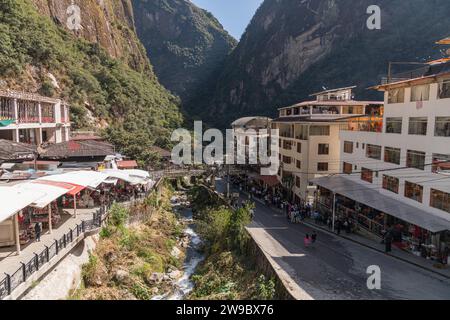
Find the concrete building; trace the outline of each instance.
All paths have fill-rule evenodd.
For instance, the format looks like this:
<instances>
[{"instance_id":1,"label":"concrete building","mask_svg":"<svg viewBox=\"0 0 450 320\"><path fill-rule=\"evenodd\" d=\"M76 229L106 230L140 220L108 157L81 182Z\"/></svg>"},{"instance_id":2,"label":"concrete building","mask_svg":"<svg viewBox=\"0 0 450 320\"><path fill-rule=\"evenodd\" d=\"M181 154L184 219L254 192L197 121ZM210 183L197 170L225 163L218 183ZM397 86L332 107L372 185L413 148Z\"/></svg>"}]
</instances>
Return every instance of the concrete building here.
<instances>
[{"instance_id":1,"label":"concrete building","mask_svg":"<svg viewBox=\"0 0 450 320\"><path fill-rule=\"evenodd\" d=\"M381 131L381 118L383 110L383 103L374 101L354 101L352 90L356 87L347 87L338 89L324 91L312 95L315 100L302 102L295 105L279 109L279 117L273 121L272 128L280 131L280 158L281 166L278 176L279 180L292 195L291 198L298 202L313 202L316 188L311 182L312 179L340 172L341 141L339 137L340 128L348 125L349 121L356 124L362 121L368 125L367 130L376 131Z\"/></svg>"},{"instance_id":2,"label":"concrete building","mask_svg":"<svg viewBox=\"0 0 450 320\"><path fill-rule=\"evenodd\" d=\"M318 179L315 183L320 186L319 206L334 212L335 216L341 219L351 219L360 229L373 235L382 236L388 230L395 229L397 241L412 252L437 258L440 252L446 245L450 246L450 223L450 63L446 59L434 62L422 69L420 76L412 79L404 79L377 86L375 89L384 92L385 105L381 132L366 130L368 125L362 120L342 128L340 135L340 176ZM422 252L426 245L428 252Z\"/></svg>"},{"instance_id":3,"label":"concrete building","mask_svg":"<svg viewBox=\"0 0 450 320\"><path fill-rule=\"evenodd\" d=\"M18 92L0 90L0 139L2 139L36 145L40 145L47 142L54 143L59 143L69 140L70 132L69 108L62 100L56 99Z\"/></svg>"}]
</instances>

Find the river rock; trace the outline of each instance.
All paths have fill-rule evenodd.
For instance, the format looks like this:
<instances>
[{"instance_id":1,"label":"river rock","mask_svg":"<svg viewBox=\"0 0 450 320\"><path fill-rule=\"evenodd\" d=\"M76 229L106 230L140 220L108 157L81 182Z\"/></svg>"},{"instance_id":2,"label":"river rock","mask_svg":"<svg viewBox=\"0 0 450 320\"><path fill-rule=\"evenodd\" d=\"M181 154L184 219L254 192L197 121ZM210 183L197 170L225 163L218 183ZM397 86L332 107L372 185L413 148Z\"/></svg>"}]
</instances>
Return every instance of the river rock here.
<instances>
[{"instance_id":1,"label":"river rock","mask_svg":"<svg viewBox=\"0 0 450 320\"><path fill-rule=\"evenodd\" d=\"M129 277L129 273L127 271L118 269L120 270L118 270L115 272L114 279L118 281L119 282L123 282Z\"/></svg>"},{"instance_id":2,"label":"river rock","mask_svg":"<svg viewBox=\"0 0 450 320\"><path fill-rule=\"evenodd\" d=\"M178 258L179 258L179 257L181 254L182 253L180 249L178 249L175 245L172 249L171 254L173 257Z\"/></svg>"},{"instance_id":3,"label":"river rock","mask_svg":"<svg viewBox=\"0 0 450 320\"><path fill-rule=\"evenodd\" d=\"M115 253L111 251L112 252L108 252L105 256L106 261L109 263L113 263L117 258L117 257L116 253Z\"/></svg>"},{"instance_id":4,"label":"river rock","mask_svg":"<svg viewBox=\"0 0 450 320\"><path fill-rule=\"evenodd\" d=\"M179 270L175 270L171 272L167 275L169 276L171 280L175 280L181 277L182 276L182 272Z\"/></svg>"},{"instance_id":5,"label":"river rock","mask_svg":"<svg viewBox=\"0 0 450 320\"><path fill-rule=\"evenodd\" d=\"M164 274L154 272L156 273L152 273L151 275L148 279L149 282L153 284L158 284L162 282L164 277Z\"/></svg>"}]
</instances>

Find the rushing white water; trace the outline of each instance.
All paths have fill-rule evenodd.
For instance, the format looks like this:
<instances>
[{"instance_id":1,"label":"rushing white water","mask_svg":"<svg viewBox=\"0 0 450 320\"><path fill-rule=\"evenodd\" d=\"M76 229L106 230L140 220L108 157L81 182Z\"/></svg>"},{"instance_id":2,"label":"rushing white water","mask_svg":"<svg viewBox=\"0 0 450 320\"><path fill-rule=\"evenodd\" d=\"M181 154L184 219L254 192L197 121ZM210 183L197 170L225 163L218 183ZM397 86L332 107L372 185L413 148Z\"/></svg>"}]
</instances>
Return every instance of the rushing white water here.
<instances>
[{"instance_id":1,"label":"rushing white water","mask_svg":"<svg viewBox=\"0 0 450 320\"><path fill-rule=\"evenodd\" d=\"M204 257L200 250L200 248L202 241L199 235L194 230L192 210L188 208L181 206L180 203L175 203L182 208L180 211L184 221L184 223L190 223L188 227L185 229L184 233L188 235L190 240L186 252L186 256L183 268L183 276L173 282L174 291L170 294L156 296L151 300L182 300L194 289L194 285L191 279L199 263L203 261Z\"/></svg>"}]
</instances>

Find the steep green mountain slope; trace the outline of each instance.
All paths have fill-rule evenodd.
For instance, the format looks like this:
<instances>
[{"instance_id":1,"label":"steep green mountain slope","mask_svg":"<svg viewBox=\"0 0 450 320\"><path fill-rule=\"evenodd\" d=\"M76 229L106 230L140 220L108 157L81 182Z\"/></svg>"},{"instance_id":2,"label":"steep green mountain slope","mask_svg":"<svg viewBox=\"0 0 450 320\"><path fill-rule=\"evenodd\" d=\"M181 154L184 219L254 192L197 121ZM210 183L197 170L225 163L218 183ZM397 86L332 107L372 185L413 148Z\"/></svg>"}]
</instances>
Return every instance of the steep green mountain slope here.
<instances>
[{"instance_id":1,"label":"steep green mountain slope","mask_svg":"<svg viewBox=\"0 0 450 320\"><path fill-rule=\"evenodd\" d=\"M238 46L229 57L216 82L214 92L210 93L211 98L205 100L204 96L197 100L193 108L195 112L216 126L227 127L234 118L247 115L275 115L276 108L291 104L308 97L310 93L322 90L323 86L329 88L358 84L357 97L364 98L380 98L376 93L365 89L371 85L378 83L387 72L388 61L420 61L424 58L431 58L441 56L434 42L450 33L450 1L444 0L265 0L250 23ZM378 5L381 9L381 30L369 30L365 24L368 18L367 9L370 5Z\"/></svg>"},{"instance_id":2,"label":"steep green mountain slope","mask_svg":"<svg viewBox=\"0 0 450 320\"><path fill-rule=\"evenodd\" d=\"M91 31L86 34L96 35L98 41L94 42L84 34L75 35L63 29L64 22L54 18L58 12L48 12L51 18L41 10L45 10L45 6L37 6L41 0L0 0L0 72L1 86L5 88L34 92L66 99L70 104L74 128L88 128L103 129L108 138L118 146L118 150L144 161L149 159L148 147L154 143L164 147L168 144L171 131L182 123L178 99L169 93L159 84L145 55L145 51L139 43L133 30L123 25L118 27L120 20L110 16L105 21L109 22L103 26L116 25L110 32L122 32L130 35L118 40L119 33L112 34L115 41L109 45L101 39L105 34L92 27L101 28L101 20L83 20L83 28ZM83 0L83 5L89 5L89 15L94 15L94 7L103 12L96 0ZM62 2L47 2L57 4L59 12L64 12L66 7L59 6ZM116 11L118 2L112 1L102 1L102 5L115 4ZM57 80L56 84L52 80L52 76ZM123 5L128 1L122 0Z\"/></svg>"},{"instance_id":3,"label":"steep green mountain slope","mask_svg":"<svg viewBox=\"0 0 450 320\"><path fill-rule=\"evenodd\" d=\"M133 0L133 4L138 35L147 50L159 79L164 86L181 97L184 103L189 101L194 93L203 92L209 92L213 89L207 87L211 78L216 76L217 68L221 67L226 57L236 44L236 40L229 35L218 21L208 12L197 7L189 1L183 0Z\"/></svg>"}]
</instances>

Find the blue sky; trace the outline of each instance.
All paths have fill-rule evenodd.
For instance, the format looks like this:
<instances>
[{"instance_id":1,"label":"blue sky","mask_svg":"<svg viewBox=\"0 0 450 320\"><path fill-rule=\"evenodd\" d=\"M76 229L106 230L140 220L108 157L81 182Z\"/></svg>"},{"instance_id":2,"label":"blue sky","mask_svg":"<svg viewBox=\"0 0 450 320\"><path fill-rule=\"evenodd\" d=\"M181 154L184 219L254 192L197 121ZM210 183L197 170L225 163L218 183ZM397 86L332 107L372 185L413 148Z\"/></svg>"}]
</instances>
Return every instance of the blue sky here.
<instances>
[{"instance_id":1,"label":"blue sky","mask_svg":"<svg viewBox=\"0 0 450 320\"><path fill-rule=\"evenodd\" d=\"M237 39L239 40L244 31L257 9L264 0L190 0L196 5L211 12L221 23L228 32Z\"/></svg>"}]
</instances>

